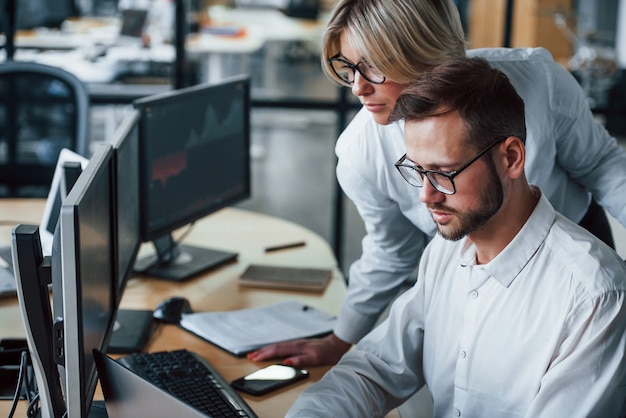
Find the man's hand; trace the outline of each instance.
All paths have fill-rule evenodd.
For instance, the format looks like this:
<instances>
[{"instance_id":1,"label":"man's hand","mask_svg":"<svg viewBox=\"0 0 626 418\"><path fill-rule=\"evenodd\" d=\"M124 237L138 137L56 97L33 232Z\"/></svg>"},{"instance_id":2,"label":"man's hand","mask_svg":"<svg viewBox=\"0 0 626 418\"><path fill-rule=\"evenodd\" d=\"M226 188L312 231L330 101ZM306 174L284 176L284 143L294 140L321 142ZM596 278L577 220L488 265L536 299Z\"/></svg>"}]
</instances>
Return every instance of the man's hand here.
<instances>
[{"instance_id":1,"label":"man's hand","mask_svg":"<svg viewBox=\"0 0 626 418\"><path fill-rule=\"evenodd\" d=\"M323 338L311 339L302 339L274 344L263 347L253 352L248 353L247 358L253 361L261 361L278 358L284 358L283 364L299 367L325 365L333 365L337 363L341 357L352 345L340 339L333 334L330 335Z\"/></svg>"}]
</instances>

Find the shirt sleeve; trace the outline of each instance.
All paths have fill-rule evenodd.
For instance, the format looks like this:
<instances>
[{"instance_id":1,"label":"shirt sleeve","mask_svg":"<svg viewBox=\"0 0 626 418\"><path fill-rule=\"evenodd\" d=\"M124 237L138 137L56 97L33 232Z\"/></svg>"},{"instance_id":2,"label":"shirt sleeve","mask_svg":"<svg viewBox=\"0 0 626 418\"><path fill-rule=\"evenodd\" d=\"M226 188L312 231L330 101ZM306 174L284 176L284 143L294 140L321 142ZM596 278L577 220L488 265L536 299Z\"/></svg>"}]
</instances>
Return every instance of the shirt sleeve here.
<instances>
[{"instance_id":1,"label":"shirt sleeve","mask_svg":"<svg viewBox=\"0 0 626 418\"><path fill-rule=\"evenodd\" d=\"M381 417L402 403L423 386L424 379L421 366L423 341L423 303L415 303L415 297L422 297L423 291L417 285L405 293L395 302L388 318L361 341L355 349L345 354L341 361L335 366L318 382L308 388L300 395L287 413L286 417L343 417ZM404 332L391 331L400 329L408 331Z\"/></svg>"},{"instance_id":2,"label":"shirt sleeve","mask_svg":"<svg viewBox=\"0 0 626 418\"><path fill-rule=\"evenodd\" d=\"M626 310L624 291L610 291L590 300L584 301L571 316L567 333L562 336L562 341L548 369L542 379L539 391L527 410L526 417L550 417L561 416L587 418L620 417L624 416L623 405L626 398L625 371L623 365L623 354L626 350L626 332L625 325Z\"/></svg>"},{"instance_id":3,"label":"shirt sleeve","mask_svg":"<svg viewBox=\"0 0 626 418\"><path fill-rule=\"evenodd\" d=\"M577 181L583 185L608 212L626 226L626 151L609 133L600 123L596 122L583 92L575 78L565 69L553 61L549 61L545 65L550 67L547 72L551 77L550 82L553 87L550 91L549 103L554 116L554 135L556 139L556 154L559 164Z\"/></svg>"},{"instance_id":4,"label":"shirt sleeve","mask_svg":"<svg viewBox=\"0 0 626 418\"><path fill-rule=\"evenodd\" d=\"M362 253L359 259L352 264L348 273L348 286L346 299L339 316L334 332L341 339L354 344L373 328L381 312L391 303L405 283L413 281L416 266L429 237L404 215L397 201L389 196L389 186L384 176L384 170L393 167L393 161L384 160L384 152L363 148L371 147L364 141L377 141L376 132L367 131L368 138L363 136L350 140L349 145L338 148L337 178L344 192L354 203L365 225L366 235L362 242ZM353 133L349 130L344 135ZM401 134L399 140L403 141Z\"/></svg>"}]
</instances>

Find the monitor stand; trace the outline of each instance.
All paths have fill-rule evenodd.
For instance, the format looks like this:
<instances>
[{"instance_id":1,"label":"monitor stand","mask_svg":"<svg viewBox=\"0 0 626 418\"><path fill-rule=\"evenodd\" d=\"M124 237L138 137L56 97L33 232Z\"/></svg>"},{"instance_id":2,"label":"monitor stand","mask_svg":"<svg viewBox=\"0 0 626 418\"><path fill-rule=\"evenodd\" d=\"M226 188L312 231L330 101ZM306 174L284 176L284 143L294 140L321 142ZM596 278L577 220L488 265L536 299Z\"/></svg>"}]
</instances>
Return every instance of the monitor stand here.
<instances>
[{"instance_id":1,"label":"monitor stand","mask_svg":"<svg viewBox=\"0 0 626 418\"><path fill-rule=\"evenodd\" d=\"M238 255L237 253L223 251L180 244L175 242L170 234L152 240L157 254L138 260L135 265L135 271L142 274L175 281L183 281L197 274L237 259Z\"/></svg>"}]
</instances>

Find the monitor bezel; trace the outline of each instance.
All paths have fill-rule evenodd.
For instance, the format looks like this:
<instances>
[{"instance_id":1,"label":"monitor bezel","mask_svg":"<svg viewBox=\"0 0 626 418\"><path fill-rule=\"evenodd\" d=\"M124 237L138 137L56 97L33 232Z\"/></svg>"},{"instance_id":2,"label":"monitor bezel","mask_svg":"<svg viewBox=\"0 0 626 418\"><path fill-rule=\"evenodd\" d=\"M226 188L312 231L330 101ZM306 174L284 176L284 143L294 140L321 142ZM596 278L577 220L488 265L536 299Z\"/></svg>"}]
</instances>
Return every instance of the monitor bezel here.
<instances>
[{"instance_id":1,"label":"monitor bezel","mask_svg":"<svg viewBox=\"0 0 626 418\"><path fill-rule=\"evenodd\" d=\"M116 314L115 291L113 282L110 291L107 323L99 347L92 347L85 349L83 328L84 324L82 298L82 280L76 266L81 264L80 255L79 206L85 196L85 192L93 182L95 177L103 175L101 170L107 170L111 207L114 208L114 199L115 183L112 146L108 144L99 144L85 169L63 203L60 220L62 289L60 293L53 286L53 304L62 303L62 332L64 392L68 416L87 416L97 386L97 373L95 363L91 358L92 367L87 371L85 353L91 353L93 348L105 351L112 333ZM110 236L111 273L115 273L115 251L114 236ZM112 231L114 228L114 218L111 210L109 222Z\"/></svg>"},{"instance_id":2,"label":"monitor bezel","mask_svg":"<svg viewBox=\"0 0 626 418\"><path fill-rule=\"evenodd\" d=\"M114 239L116 258L116 268L115 273L117 282L116 287L116 301L119 303L123 295L124 288L134 271L134 264L142 242L140 232L141 217L139 209L139 202L137 201L135 216L136 216L137 228L136 232L137 238L130 249L128 256L129 263L122 269L119 262L121 249L119 248L120 224L121 213L128 217L131 208L121 208L119 198L120 180L126 183L130 180L120 172L119 152L122 147L135 145L137 154L138 155L132 156L135 165L133 173L137 182L136 188L139 192L139 173L137 168L139 147L139 111L135 109L130 109L129 113L125 116L113 135L110 142L113 147L114 168L116 180L115 182L114 205L115 209L114 213L115 235ZM128 143L128 140L135 140L138 142L134 144ZM134 129L136 132L136 137L132 138ZM135 197L139 200L139 195Z\"/></svg>"}]
</instances>

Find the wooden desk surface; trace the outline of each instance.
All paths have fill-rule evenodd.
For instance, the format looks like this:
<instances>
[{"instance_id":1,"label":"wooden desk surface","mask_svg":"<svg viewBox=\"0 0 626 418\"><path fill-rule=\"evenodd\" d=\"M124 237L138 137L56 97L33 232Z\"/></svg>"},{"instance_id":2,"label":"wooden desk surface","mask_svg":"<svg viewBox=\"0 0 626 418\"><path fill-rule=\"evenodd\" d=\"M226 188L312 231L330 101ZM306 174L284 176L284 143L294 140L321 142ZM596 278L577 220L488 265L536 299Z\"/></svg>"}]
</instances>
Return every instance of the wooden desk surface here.
<instances>
[{"instance_id":1,"label":"wooden desk surface","mask_svg":"<svg viewBox=\"0 0 626 418\"><path fill-rule=\"evenodd\" d=\"M154 309L161 300L174 295L187 297L195 311L230 310L262 305L289 299L296 299L334 314L338 314L345 295L345 281L338 267L331 248L322 238L302 226L273 217L239 209L227 208L197 222L186 238L186 243L239 252L238 261L201 275L182 283L178 283L138 276L128 282L121 304L121 308ZM323 293L268 290L239 287L236 280L249 263L258 263L329 268L333 269L333 278ZM214 365L227 381L231 380L271 363L254 363L244 358L238 358L172 325L160 325L148 345L146 351L169 350L183 348L196 352ZM241 394L260 417L274 418L282 416L302 390L319 379L329 367L309 367L310 379L271 394L259 397ZM15 223L38 224L44 201L30 199L1 199L0 204L0 245L10 243L10 233ZM16 297L0 298L0 338L21 337L25 335ZM266 254L263 249L268 246L305 240L306 246ZM0 415L6 416L10 407L10 401L0 401ZM141 255L151 252L151 245L143 245ZM24 416L23 404L15 416ZM397 416L395 411L388 416ZM96 398L102 399L98 392Z\"/></svg>"},{"instance_id":2,"label":"wooden desk surface","mask_svg":"<svg viewBox=\"0 0 626 418\"><path fill-rule=\"evenodd\" d=\"M295 298L332 313L338 314L345 292L344 280L338 269L331 249L323 239L301 226L276 218L237 209L225 209L198 222L184 242L240 252L238 261L192 279L183 283L176 283L144 277L135 277L130 280L121 303L122 308L154 309L161 300L173 295L188 297L195 311L236 309L267 304L280 300ZM238 287L236 279L246 266L254 262L334 268L333 279L323 294L301 292L260 290ZM172 325L161 325L147 346L147 351L167 350L184 348L197 352L217 368L228 381L254 370L264 365L253 363L244 358L237 358ZM2 199L0 203L0 244L10 243L10 233L15 223L38 223L43 207L43 201L28 199ZM327 367L311 368L311 379L274 394L261 397L242 395L260 417L274 417L281 416L303 388L318 380ZM0 338L25 336L16 297L0 298ZM306 246L267 254L263 251L265 246L296 241L306 241ZM11 402L1 401L0 408L2 416L6 416ZM142 253L151 251L149 246L143 246Z\"/></svg>"}]
</instances>

